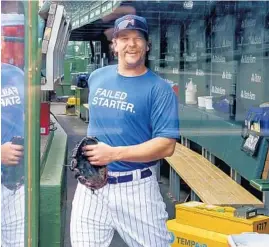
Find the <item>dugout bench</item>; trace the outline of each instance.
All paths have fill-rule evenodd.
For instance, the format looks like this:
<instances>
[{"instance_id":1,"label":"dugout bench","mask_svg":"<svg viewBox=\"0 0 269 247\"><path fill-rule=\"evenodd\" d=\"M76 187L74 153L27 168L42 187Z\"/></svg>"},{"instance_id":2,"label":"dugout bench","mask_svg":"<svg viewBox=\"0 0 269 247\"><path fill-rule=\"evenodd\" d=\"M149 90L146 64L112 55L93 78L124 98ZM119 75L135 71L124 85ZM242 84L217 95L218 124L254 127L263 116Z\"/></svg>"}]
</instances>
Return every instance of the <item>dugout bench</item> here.
<instances>
[{"instance_id":1,"label":"dugout bench","mask_svg":"<svg viewBox=\"0 0 269 247\"><path fill-rule=\"evenodd\" d=\"M229 205L237 207L243 205L252 205L258 207L262 213L269 215L269 180L268 176L269 164L269 155L268 150L269 142L265 137L262 141L258 155L254 157L249 156L241 150L242 139L241 134L241 126L227 120L211 112L207 112L196 107L190 106L180 105L180 110L181 144L177 143L175 151L173 155L165 159L170 166L170 192L177 201L180 201L180 191L181 179L191 188L191 200L201 201L208 204L223 205ZM242 177L248 181L257 190L261 191L264 199L260 200L244 188L241 184ZM216 156L227 164L230 168L230 174L225 173L215 165ZM200 154L190 149L190 142L198 144L202 149L202 153Z\"/></svg>"}]
</instances>

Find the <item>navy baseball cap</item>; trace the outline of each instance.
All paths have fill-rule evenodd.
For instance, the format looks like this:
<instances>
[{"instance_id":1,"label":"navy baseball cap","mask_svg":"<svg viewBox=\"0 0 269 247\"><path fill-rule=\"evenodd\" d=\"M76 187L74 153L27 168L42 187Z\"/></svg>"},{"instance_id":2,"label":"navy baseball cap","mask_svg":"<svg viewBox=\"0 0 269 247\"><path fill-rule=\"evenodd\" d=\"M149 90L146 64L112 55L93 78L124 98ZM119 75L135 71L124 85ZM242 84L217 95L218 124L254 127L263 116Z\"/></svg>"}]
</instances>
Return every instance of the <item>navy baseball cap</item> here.
<instances>
[{"instance_id":1,"label":"navy baseball cap","mask_svg":"<svg viewBox=\"0 0 269 247\"><path fill-rule=\"evenodd\" d=\"M126 15L124 16L119 18L115 20L113 36L115 37L115 35L119 32L123 30L136 30L140 31L144 33L146 39L148 39L148 27L146 19L142 17L135 15Z\"/></svg>"}]
</instances>

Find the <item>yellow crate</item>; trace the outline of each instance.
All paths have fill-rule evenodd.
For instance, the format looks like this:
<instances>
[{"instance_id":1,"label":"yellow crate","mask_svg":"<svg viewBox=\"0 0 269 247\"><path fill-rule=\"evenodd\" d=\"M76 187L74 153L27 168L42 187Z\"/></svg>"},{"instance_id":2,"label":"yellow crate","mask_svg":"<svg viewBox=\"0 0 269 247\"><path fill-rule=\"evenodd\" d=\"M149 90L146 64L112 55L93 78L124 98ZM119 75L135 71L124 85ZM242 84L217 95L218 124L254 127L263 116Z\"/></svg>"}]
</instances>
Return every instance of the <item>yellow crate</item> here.
<instances>
[{"instance_id":1,"label":"yellow crate","mask_svg":"<svg viewBox=\"0 0 269 247\"><path fill-rule=\"evenodd\" d=\"M223 234L210 231L190 226L178 223L175 219L167 221L167 227L170 233L171 238L170 239L170 246L173 247L184 247L188 246L193 247L227 247L228 245L228 235Z\"/></svg>"},{"instance_id":2,"label":"yellow crate","mask_svg":"<svg viewBox=\"0 0 269 247\"><path fill-rule=\"evenodd\" d=\"M269 233L269 217L260 215L249 219L238 218L233 215L236 208L230 207L223 207L219 206L209 205L199 202L188 202L176 205L176 220L178 223L207 230L224 234L236 234L244 232L250 232Z\"/></svg>"},{"instance_id":3,"label":"yellow crate","mask_svg":"<svg viewBox=\"0 0 269 247\"><path fill-rule=\"evenodd\" d=\"M69 97L67 103L67 105L76 105L76 101L77 101L75 97L71 96L73 97Z\"/></svg>"}]
</instances>

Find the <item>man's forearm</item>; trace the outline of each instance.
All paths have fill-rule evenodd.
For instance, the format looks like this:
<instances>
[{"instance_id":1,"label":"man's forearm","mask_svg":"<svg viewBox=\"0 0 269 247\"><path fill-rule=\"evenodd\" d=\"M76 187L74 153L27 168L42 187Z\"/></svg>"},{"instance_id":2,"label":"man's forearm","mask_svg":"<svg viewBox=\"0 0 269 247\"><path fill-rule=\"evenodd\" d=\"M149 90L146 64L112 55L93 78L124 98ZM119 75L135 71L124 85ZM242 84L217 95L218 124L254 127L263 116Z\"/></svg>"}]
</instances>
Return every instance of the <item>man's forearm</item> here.
<instances>
[{"instance_id":1,"label":"man's forearm","mask_svg":"<svg viewBox=\"0 0 269 247\"><path fill-rule=\"evenodd\" d=\"M176 140L174 139L165 138L161 137L158 137L141 144L130 146L122 147L115 147L115 160L118 161L140 162L148 162L161 159L165 157L171 156L173 154L176 142Z\"/></svg>"}]
</instances>

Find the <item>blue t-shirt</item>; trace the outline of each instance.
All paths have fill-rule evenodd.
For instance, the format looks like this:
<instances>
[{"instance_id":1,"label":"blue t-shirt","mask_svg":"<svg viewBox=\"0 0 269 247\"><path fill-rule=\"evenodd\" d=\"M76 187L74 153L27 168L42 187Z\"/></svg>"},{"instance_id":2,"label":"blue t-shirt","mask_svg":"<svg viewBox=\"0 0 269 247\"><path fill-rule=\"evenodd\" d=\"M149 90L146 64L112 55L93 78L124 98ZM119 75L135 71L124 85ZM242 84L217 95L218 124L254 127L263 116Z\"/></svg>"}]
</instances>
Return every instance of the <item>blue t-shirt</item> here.
<instances>
[{"instance_id":1,"label":"blue t-shirt","mask_svg":"<svg viewBox=\"0 0 269 247\"><path fill-rule=\"evenodd\" d=\"M1 66L1 127L1 145L5 143L10 141L15 136L22 136L23 138L24 132L24 72L19 68L9 64L2 63Z\"/></svg>"},{"instance_id":2,"label":"blue t-shirt","mask_svg":"<svg viewBox=\"0 0 269 247\"><path fill-rule=\"evenodd\" d=\"M164 80L149 70L144 75L132 77L124 77L117 73L117 65L112 65L104 67L93 72L88 80L89 90L89 123L87 132L88 136L95 136L101 141L112 146L122 146L137 145L156 137L179 138L178 100L170 85ZM108 165L109 171L128 171L136 169L142 169L156 164L156 161L145 163L123 162L113 162Z\"/></svg>"}]
</instances>

